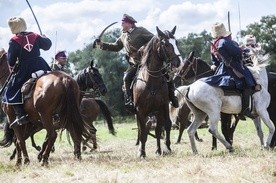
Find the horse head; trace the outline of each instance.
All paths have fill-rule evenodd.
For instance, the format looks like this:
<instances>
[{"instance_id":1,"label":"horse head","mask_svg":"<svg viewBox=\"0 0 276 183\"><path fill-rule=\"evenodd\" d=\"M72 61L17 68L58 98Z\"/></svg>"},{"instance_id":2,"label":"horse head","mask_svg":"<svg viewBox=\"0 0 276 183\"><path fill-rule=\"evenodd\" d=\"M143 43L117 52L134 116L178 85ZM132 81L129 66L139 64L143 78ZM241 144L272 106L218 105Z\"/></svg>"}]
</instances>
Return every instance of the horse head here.
<instances>
[{"instance_id":1,"label":"horse head","mask_svg":"<svg viewBox=\"0 0 276 183\"><path fill-rule=\"evenodd\" d=\"M80 90L85 91L88 89L92 89L95 91L99 91L101 95L105 95L107 93L107 89L105 85L101 75L98 69L94 65L93 67L93 62L92 60L90 66L81 71L76 77L76 79L79 85L80 89Z\"/></svg>"},{"instance_id":2,"label":"horse head","mask_svg":"<svg viewBox=\"0 0 276 183\"><path fill-rule=\"evenodd\" d=\"M178 69L177 75L181 77L184 80L190 79L190 78L194 77L196 73L195 72L193 68L194 68L193 66L195 62L194 51L192 51L187 58L184 59L184 60Z\"/></svg>"},{"instance_id":3,"label":"horse head","mask_svg":"<svg viewBox=\"0 0 276 183\"><path fill-rule=\"evenodd\" d=\"M179 66L182 61L182 58L180 53L177 47L177 41L174 36L176 30L176 26L170 31L167 30L163 32L157 27L156 26L157 33L159 40L161 40L160 44L159 55L166 63L170 63L173 69L174 68L180 67Z\"/></svg>"}]
</instances>

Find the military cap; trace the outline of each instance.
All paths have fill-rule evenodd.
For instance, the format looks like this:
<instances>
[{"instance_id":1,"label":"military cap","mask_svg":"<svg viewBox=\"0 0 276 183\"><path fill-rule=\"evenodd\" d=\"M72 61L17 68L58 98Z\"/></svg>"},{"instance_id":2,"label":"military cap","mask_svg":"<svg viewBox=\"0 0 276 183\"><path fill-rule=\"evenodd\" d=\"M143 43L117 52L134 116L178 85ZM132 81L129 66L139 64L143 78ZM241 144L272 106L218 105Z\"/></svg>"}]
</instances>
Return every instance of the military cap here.
<instances>
[{"instance_id":1,"label":"military cap","mask_svg":"<svg viewBox=\"0 0 276 183\"><path fill-rule=\"evenodd\" d=\"M66 53L65 55L65 51L58 51L55 56L55 59L62 58L67 58Z\"/></svg>"},{"instance_id":2,"label":"military cap","mask_svg":"<svg viewBox=\"0 0 276 183\"><path fill-rule=\"evenodd\" d=\"M122 21L134 24L135 23L137 23L137 21L132 17L126 14L124 14L122 20Z\"/></svg>"}]
</instances>

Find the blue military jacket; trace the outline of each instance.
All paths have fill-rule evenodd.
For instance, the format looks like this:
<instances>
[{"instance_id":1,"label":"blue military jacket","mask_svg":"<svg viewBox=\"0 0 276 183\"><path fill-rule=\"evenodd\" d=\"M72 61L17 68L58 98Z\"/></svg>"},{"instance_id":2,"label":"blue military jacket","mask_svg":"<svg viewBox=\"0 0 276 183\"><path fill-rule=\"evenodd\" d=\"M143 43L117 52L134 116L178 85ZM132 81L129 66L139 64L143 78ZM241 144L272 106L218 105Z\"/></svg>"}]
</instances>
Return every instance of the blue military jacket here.
<instances>
[{"instance_id":1,"label":"blue military jacket","mask_svg":"<svg viewBox=\"0 0 276 183\"><path fill-rule=\"evenodd\" d=\"M11 69L16 63L19 59L19 66L18 70L14 76L10 81L7 86L4 93L3 99L3 103L12 104L23 104L23 99L21 91L21 88L26 81L31 78L31 74L36 71L41 70L49 71L51 70L49 66L45 60L40 56L40 49L49 50L52 44L50 39L32 32L23 32L12 37L9 43L8 56L8 62Z\"/></svg>"},{"instance_id":2,"label":"blue military jacket","mask_svg":"<svg viewBox=\"0 0 276 183\"><path fill-rule=\"evenodd\" d=\"M241 89L249 87L252 87L256 85L255 79L253 78L252 74L248 68L241 62L242 56L242 52L237 43L233 41L228 37L222 37L215 41L214 45L219 53L218 57L212 52L211 57L213 64L217 66L217 70L213 76L206 78L201 79L210 85L223 87L231 89ZM243 77L238 76L234 70L238 71Z\"/></svg>"}]
</instances>

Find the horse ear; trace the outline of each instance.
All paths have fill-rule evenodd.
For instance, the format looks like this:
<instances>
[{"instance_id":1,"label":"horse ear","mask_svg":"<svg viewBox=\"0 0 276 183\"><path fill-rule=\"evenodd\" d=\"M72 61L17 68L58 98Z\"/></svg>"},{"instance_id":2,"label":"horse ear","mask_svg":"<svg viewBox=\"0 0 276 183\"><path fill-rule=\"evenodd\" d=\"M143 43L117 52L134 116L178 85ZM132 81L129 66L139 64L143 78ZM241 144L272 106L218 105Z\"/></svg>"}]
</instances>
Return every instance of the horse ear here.
<instances>
[{"instance_id":1,"label":"horse ear","mask_svg":"<svg viewBox=\"0 0 276 183\"><path fill-rule=\"evenodd\" d=\"M92 68L94 64L94 60L92 58L90 65L91 69Z\"/></svg>"},{"instance_id":2,"label":"horse ear","mask_svg":"<svg viewBox=\"0 0 276 183\"><path fill-rule=\"evenodd\" d=\"M159 26L156 26L156 29L159 37L166 37L164 33L157 27Z\"/></svg>"},{"instance_id":3,"label":"horse ear","mask_svg":"<svg viewBox=\"0 0 276 183\"><path fill-rule=\"evenodd\" d=\"M189 60L191 60L194 56L194 51L192 51L189 55L188 61Z\"/></svg>"},{"instance_id":4,"label":"horse ear","mask_svg":"<svg viewBox=\"0 0 276 183\"><path fill-rule=\"evenodd\" d=\"M171 34L174 35L176 30L176 26L173 26L175 27L171 30Z\"/></svg>"}]
</instances>

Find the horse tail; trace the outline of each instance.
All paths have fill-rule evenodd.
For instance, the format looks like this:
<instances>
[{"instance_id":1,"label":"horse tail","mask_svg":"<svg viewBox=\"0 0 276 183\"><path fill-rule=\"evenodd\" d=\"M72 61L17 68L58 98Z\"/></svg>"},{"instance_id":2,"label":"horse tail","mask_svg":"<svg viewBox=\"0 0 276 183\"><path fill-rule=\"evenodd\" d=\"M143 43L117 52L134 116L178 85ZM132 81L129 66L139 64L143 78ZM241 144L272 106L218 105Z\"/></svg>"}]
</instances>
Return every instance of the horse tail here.
<instances>
[{"instance_id":1,"label":"horse tail","mask_svg":"<svg viewBox=\"0 0 276 183\"><path fill-rule=\"evenodd\" d=\"M64 86L65 88L65 94L63 97L63 102L61 102L62 106L59 114L61 119L62 124L62 127L68 130L73 140L75 145L75 149L74 154L78 157L80 157L81 152L80 151L80 144L83 139L87 139L90 140L95 141L96 137L96 129L92 126L90 126L84 122L80 111L80 92L79 87L76 81L72 79L67 79Z\"/></svg>"},{"instance_id":2,"label":"horse tail","mask_svg":"<svg viewBox=\"0 0 276 183\"><path fill-rule=\"evenodd\" d=\"M0 146L4 147L8 147L12 144L14 137L14 133L13 129L9 128L9 124L6 122L3 127L4 132L4 136L2 140L0 142Z\"/></svg>"},{"instance_id":3,"label":"horse tail","mask_svg":"<svg viewBox=\"0 0 276 183\"><path fill-rule=\"evenodd\" d=\"M115 135L116 133L113 125L113 121L111 115L111 113L109 109L105 103L102 100L96 99L95 100L99 106L104 117L107 122L109 131L112 135Z\"/></svg>"}]
</instances>

